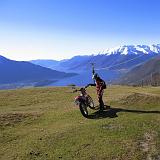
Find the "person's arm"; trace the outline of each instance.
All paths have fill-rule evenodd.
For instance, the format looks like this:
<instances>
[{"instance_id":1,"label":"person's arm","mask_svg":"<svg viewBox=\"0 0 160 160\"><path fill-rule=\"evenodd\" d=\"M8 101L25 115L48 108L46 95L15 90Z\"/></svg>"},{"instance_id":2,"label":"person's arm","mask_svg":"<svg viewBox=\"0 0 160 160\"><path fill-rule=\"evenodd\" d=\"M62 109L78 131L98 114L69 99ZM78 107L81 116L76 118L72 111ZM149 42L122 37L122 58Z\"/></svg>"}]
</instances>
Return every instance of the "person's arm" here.
<instances>
[{"instance_id":1,"label":"person's arm","mask_svg":"<svg viewBox=\"0 0 160 160\"><path fill-rule=\"evenodd\" d=\"M89 87L90 86L96 86L96 84L88 84L85 88Z\"/></svg>"}]
</instances>

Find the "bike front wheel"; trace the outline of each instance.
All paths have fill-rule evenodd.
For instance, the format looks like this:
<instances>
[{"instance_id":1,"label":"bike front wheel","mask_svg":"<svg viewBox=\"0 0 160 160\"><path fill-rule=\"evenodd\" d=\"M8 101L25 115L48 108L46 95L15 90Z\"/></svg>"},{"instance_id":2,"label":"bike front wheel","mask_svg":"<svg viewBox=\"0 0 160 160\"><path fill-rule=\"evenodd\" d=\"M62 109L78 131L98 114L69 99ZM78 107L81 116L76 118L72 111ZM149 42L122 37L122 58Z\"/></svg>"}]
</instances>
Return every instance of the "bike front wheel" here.
<instances>
[{"instance_id":1,"label":"bike front wheel","mask_svg":"<svg viewBox=\"0 0 160 160\"><path fill-rule=\"evenodd\" d=\"M83 116L87 118L88 117L88 113L87 106L85 103L80 103L79 105L80 111Z\"/></svg>"},{"instance_id":2,"label":"bike front wheel","mask_svg":"<svg viewBox=\"0 0 160 160\"><path fill-rule=\"evenodd\" d=\"M87 98L88 96L88 107L91 109L95 109L95 106L92 98L88 95Z\"/></svg>"}]
</instances>

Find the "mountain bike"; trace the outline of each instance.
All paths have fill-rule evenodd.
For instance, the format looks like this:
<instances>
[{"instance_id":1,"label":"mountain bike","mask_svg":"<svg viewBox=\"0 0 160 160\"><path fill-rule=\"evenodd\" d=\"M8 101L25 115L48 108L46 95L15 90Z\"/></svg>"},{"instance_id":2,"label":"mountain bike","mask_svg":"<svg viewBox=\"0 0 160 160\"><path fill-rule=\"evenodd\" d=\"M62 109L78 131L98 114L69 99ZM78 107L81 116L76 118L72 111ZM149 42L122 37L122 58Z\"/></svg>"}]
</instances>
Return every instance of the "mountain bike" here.
<instances>
[{"instance_id":1,"label":"mountain bike","mask_svg":"<svg viewBox=\"0 0 160 160\"><path fill-rule=\"evenodd\" d=\"M80 92L80 95L75 97L75 103L78 107L79 106L80 111L82 115L86 118L88 117L89 111L88 113L88 108L93 109L95 109L95 106L93 100L90 96L91 95L87 94L86 89L88 87L82 87L84 88L80 88L78 91L77 89L72 92Z\"/></svg>"}]
</instances>

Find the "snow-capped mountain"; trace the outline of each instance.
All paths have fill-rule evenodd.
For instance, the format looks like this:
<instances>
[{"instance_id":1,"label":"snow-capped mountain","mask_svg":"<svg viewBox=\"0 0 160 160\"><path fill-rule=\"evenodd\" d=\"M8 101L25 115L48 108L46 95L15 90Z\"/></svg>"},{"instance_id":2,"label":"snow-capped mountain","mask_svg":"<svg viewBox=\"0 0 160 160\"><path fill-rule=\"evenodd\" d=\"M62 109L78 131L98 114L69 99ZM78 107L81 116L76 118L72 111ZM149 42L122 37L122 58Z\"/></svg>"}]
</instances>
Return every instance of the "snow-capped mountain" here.
<instances>
[{"instance_id":1,"label":"snow-capped mountain","mask_svg":"<svg viewBox=\"0 0 160 160\"><path fill-rule=\"evenodd\" d=\"M113 48L109 48L99 53L102 54L110 55L115 54L121 54L123 55L134 54L138 55L136 54L150 54L155 53L159 54L160 52L160 44L156 44L158 45L130 45L118 46Z\"/></svg>"},{"instance_id":2,"label":"snow-capped mountain","mask_svg":"<svg viewBox=\"0 0 160 160\"><path fill-rule=\"evenodd\" d=\"M70 71L74 70L81 71L90 69L90 63L95 63L95 66L98 68L103 68L113 66L118 66L116 67L117 68L113 67L109 69L127 69L127 70L144 62L155 56L159 55L160 53L160 44L156 44L158 45L126 45L113 48L109 49L107 49L104 51L99 53L99 54L84 56L76 56L72 58L65 61L60 61L52 64L48 61L49 62L45 62L45 67L51 68L52 69L56 69L62 71ZM44 66L44 61L32 61L32 63L37 64Z\"/></svg>"},{"instance_id":3,"label":"snow-capped mountain","mask_svg":"<svg viewBox=\"0 0 160 160\"><path fill-rule=\"evenodd\" d=\"M140 65L157 56L160 55L160 44L156 45L126 45L108 49L98 54L82 56L75 56L70 59L63 61L59 61L55 63L51 64L49 61L45 61L45 67L46 67L60 71L71 72L75 72L79 74L79 75L74 77L70 79L68 79L68 82L71 82L78 85L83 85L88 82L86 77L91 77L91 63L94 63L95 65L96 72L102 76L106 81L113 81L114 79L119 77L132 69L137 66ZM35 63L39 65L44 66L44 60L42 61L32 61L32 63ZM64 84L65 85L67 84L66 80L65 82L58 82L57 86L58 85Z\"/></svg>"}]
</instances>

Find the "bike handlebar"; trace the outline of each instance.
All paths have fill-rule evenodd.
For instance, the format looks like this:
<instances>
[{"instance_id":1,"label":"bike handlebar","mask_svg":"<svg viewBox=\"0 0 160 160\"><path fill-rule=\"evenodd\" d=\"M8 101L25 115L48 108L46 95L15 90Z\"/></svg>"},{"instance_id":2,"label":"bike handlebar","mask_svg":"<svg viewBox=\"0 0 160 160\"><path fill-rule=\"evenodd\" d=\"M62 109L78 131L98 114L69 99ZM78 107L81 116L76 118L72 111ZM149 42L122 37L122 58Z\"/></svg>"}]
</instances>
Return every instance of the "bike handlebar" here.
<instances>
[{"instance_id":1,"label":"bike handlebar","mask_svg":"<svg viewBox=\"0 0 160 160\"><path fill-rule=\"evenodd\" d=\"M91 85L87 85L79 89L76 89L72 92L74 93L75 92L82 91L82 89L85 89L89 87Z\"/></svg>"},{"instance_id":2,"label":"bike handlebar","mask_svg":"<svg viewBox=\"0 0 160 160\"><path fill-rule=\"evenodd\" d=\"M77 92L79 90L75 89L77 90L73 90L73 93Z\"/></svg>"},{"instance_id":3,"label":"bike handlebar","mask_svg":"<svg viewBox=\"0 0 160 160\"><path fill-rule=\"evenodd\" d=\"M90 85L89 84L84 87L84 88L88 88Z\"/></svg>"},{"instance_id":4,"label":"bike handlebar","mask_svg":"<svg viewBox=\"0 0 160 160\"><path fill-rule=\"evenodd\" d=\"M77 89L72 92L76 92L81 91L81 89L77 90Z\"/></svg>"}]
</instances>

